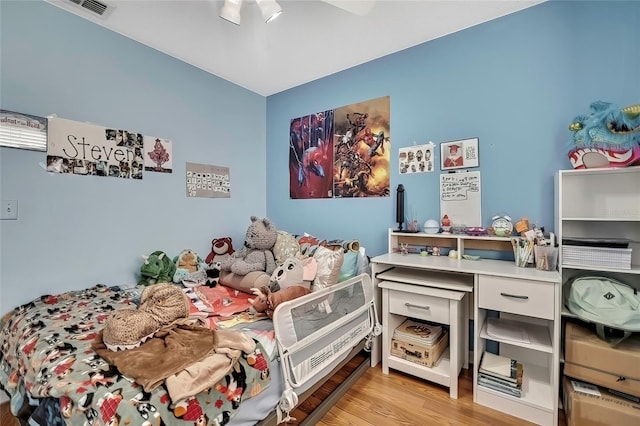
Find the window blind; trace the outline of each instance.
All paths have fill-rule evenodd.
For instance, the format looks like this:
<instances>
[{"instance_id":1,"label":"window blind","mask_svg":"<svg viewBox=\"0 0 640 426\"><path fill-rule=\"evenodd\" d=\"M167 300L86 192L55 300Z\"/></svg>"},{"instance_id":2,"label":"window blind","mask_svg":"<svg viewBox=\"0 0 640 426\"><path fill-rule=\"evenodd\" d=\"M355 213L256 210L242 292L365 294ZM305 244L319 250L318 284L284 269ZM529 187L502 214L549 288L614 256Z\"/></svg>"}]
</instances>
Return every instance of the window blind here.
<instances>
[{"instance_id":1,"label":"window blind","mask_svg":"<svg viewBox=\"0 0 640 426\"><path fill-rule=\"evenodd\" d=\"M0 112L0 146L41 151L46 151L47 143L47 118L35 116L1 109Z\"/></svg>"}]
</instances>

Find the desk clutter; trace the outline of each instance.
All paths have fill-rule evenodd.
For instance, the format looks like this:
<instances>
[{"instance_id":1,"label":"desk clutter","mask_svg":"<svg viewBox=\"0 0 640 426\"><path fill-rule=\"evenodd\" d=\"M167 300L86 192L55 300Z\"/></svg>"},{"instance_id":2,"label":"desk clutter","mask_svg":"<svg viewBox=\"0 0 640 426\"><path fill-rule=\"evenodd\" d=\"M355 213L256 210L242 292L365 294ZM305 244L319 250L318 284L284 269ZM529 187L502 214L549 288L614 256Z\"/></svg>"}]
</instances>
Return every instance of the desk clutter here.
<instances>
[{"instance_id":1,"label":"desk clutter","mask_svg":"<svg viewBox=\"0 0 640 426\"><path fill-rule=\"evenodd\" d=\"M429 367L436 365L440 357L448 345L448 330L440 325L435 325L411 319L407 319L399 326L394 331L391 346L391 355L422 365Z\"/></svg>"},{"instance_id":2,"label":"desk clutter","mask_svg":"<svg viewBox=\"0 0 640 426\"><path fill-rule=\"evenodd\" d=\"M553 271L557 269L558 248L554 246L554 241L549 242L544 235L544 230L535 226L530 226L528 219L524 218L516 223L516 229L520 237L511 239L516 265L520 267L526 267L533 264L537 269L545 271Z\"/></svg>"},{"instance_id":3,"label":"desk clutter","mask_svg":"<svg viewBox=\"0 0 640 426\"><path fill-rule=\"evenodd\" d=\"M485 351L483 354L478 372L478 383L481 385L496 391L520 398L522 395L522 387L524 367L519 361Z\"/></svg>"}]
</instances>

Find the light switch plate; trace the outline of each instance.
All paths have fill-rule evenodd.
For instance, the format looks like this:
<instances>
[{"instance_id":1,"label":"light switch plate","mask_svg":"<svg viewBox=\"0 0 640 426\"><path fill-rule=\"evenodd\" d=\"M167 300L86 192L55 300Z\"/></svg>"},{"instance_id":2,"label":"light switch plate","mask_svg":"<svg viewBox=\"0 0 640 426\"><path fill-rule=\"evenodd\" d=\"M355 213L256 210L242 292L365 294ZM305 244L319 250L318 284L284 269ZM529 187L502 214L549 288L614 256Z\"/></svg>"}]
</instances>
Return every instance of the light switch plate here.
<instances>
[{"instance_id":1,"label":"light switch plate","mask_svg":"<svg viewBox=\"0 0 640 426\"><path fill-rule=\"evenodd\" d=\"M18 216L18 200L2 200L2 209L0 212L0 219L5 220L16 220Z\"/></svg>"}]
</instances>

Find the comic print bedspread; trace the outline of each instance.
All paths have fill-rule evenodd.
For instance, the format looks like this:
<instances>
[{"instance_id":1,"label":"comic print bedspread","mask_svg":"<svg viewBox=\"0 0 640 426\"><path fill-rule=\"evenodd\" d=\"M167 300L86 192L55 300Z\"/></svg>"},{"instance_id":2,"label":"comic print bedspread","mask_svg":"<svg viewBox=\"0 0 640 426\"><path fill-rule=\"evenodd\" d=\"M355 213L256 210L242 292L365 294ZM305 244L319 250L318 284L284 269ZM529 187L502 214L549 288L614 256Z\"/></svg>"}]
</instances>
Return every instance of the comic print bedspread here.
<instances>
[{"instance_id":1,"label":"comic print bedspread","mask_svg":"<svg viewBox=\"0 0 640 426\"><path fill-rule=\"evenodd\" d=\"M262 355L266 351L256 338L256 353L241 357L232 372L210 389L184 401L177 407L172 406L166 387L162 385L150 393L130 379L120 374L116 368L108 364L93 351L91 344L111 312L125 308L135 308L142 291L140 287L124 289L99 285L88 289L51 296L44 296L18 308L5 316L0 323L0 383L11 396L14 412L29 405L27 401L41 402L30 414L35 423L52 425L65 423L76 425L141 425L224 424L238 411L242 400L258 395L270 384L268 360Z\"/></svg>"}]
</instances>

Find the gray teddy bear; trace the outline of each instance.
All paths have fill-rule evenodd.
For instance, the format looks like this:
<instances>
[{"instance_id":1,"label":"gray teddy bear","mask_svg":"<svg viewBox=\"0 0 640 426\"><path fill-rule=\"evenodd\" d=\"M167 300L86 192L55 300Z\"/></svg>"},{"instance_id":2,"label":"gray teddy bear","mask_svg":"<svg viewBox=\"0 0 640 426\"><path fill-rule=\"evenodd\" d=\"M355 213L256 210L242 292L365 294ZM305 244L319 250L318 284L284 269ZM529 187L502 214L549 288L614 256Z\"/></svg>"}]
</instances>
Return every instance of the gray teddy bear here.
<instances>
[{"instance_id":1,"label":"gray teddy bear","mask_svg":"<svg viewBox=\"0 0 640 426\"><path fill-rule=\"evenodd\" d=\"M259 218L255 216L251 216L251 223L246 232L245 240L243 249L234 252L231 257L223 261L221 266L223 271L230 271L237 275L245 275L253 271L263 271L268 274L272 274L276 267L275 257L272 251L277 239L277 231L274 225L266 218Z\"/></svg>"}]
</instances>

